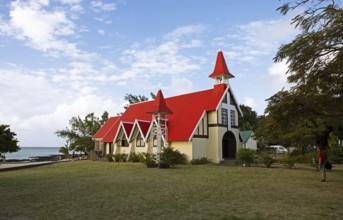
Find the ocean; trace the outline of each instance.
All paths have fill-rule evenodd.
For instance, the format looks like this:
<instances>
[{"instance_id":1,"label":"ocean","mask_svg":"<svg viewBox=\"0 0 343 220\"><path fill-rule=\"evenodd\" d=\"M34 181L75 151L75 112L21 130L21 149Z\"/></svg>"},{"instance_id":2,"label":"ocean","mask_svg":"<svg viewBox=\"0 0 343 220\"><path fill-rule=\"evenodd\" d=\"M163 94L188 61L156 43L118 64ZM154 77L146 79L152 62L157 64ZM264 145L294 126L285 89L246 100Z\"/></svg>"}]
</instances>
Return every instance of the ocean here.
<instances>
[{"instance_id":1,"label":"ocean","mask_svg":"<svg viewBox=\"0 0 343 220\"><path fill-rule=\"evenodd\" d=\"M10 153L6 153L5 155L7 160L21 160L30 159L30 157L44 156L57 155L61 155L63 154L59 153L59 147L21 147L21 150L17 151L19 152Z\"/></svg>"}]
</instances>

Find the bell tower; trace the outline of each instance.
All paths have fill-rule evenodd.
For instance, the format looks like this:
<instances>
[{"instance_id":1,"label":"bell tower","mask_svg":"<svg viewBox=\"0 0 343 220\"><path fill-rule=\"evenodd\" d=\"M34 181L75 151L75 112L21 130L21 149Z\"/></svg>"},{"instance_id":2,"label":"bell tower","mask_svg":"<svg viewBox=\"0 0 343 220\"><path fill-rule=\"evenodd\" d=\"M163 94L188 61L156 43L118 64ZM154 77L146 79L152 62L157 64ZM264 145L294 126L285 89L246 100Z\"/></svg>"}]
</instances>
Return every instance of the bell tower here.
<instances>
[{"instance_id":1,"label":"bell tower","mask_svg":"<svg viewBox=\"0 0 343 220\"><path fill-rule=\"evenodd\" d=\"M234 74L233 76L228 69L225 59L221 50L219 50L217 56L216 63L213 71L212 74L209 75L209 77L214 79L215 81L215 85L220 84L228 84L228 80L231 78L234 78Z\"/></svg>"},{"instance_id":2,"label":"bell tower","mask_svg":"<svg viewBox=\"0 0 343 220\"><path fill-rule=\"evenodd\" d=\"M160 167L160 157L161 151L162 145L161 147L162 135L164 139L164 147L168 147L168 135L167 118L167 114L172 114L172 112L167 105L161 90L159 90L153 103L149 112L147 113L152 114L152 119L155 123L152 131L154 136L155 134L157 138L157 159L159 169Z\"/></svg>"}]
</instances>

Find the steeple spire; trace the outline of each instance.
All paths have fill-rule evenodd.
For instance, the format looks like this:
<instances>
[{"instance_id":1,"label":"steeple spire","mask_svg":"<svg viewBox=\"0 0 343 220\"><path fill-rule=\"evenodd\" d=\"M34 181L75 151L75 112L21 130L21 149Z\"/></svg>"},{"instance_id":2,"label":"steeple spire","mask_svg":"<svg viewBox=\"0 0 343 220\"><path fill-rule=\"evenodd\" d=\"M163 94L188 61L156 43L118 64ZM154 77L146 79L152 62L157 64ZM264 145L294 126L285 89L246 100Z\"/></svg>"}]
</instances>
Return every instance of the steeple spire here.
<instances>
[{"instance_id":1,"label":"steeple spire","mask_svg":"<svg viewBox=\"0 0 343 220\"><path fill-rule=\"evenodd\" d=\"M153 103L151 107L151 108L148 113L157 113L172 114L172 112L167 105L163 96L163 94L161 90L159 90Z\"/></svg>"},{"instance_id":2,"label":"steeple spire","mask_svg":"<svg viewBox=\"0 0 343 220\"><path fill-rule=\"evenodd\" d=\"M213 71L212 74L209 75L209 77L214 79L216 80L216 84L226 83L226 81L230 78L234 78L234 74L233 76L228 69L225 59L223 55L223 52L219 50L217 56L216 63Z\"/></svg>"}]
</instances>

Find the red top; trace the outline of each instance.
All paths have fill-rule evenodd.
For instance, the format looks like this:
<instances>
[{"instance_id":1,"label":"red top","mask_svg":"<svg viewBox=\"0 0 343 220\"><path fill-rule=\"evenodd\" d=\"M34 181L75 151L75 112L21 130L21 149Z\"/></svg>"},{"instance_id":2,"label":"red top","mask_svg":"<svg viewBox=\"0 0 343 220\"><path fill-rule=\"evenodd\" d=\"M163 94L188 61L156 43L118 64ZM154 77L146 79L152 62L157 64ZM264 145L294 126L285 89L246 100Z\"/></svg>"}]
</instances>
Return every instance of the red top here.
<instances>
[{"instance_id":1,"label":"red top","mask_svg":"<svg viewBox=\"0 0 343 220\"><path fill-rule=\"evenodd\" d=\"M215 67L212 74L209 75L210 78L214 78L222 76L226 76L228 78L232 78L235 76L233 75L232 75L228 69L225 59L223 55L222 51L219 51L217 55L217 57Z\"/></svg>"},{"instance_id":2,"label":"red top","mask_svg":"<svg viewBox=\"0 0 343 220\"><path fill-rule=\"evenodd\" d=\"M116 116L114 117L110 117L105 123L93 136L93 138L103 138L116 123L120 117L121 116Z\"/></svg>"},{"instance_id":3,"label":"red top","mask_svg":"<svg viewBox=\"0 0 343 220\"><path fill-rule=\"evenodd\" d=\"M317 153L317 159L319 163L319 165L324 165L326 163L327 159L327 154L326 152L322 150L318 150Z\"/></svg>"},{"instance_id":4,"label":"red top","mask_svg":"<svg viewBox=\"0 0 343 220\"><path fill-rule=\"evenodd\" d=\"M155 99L148 113L160 113L162 112L168 114L172 114L172 112L167 105L164 98L161 90L159 90Z\"/></svg>"}]
</instances>

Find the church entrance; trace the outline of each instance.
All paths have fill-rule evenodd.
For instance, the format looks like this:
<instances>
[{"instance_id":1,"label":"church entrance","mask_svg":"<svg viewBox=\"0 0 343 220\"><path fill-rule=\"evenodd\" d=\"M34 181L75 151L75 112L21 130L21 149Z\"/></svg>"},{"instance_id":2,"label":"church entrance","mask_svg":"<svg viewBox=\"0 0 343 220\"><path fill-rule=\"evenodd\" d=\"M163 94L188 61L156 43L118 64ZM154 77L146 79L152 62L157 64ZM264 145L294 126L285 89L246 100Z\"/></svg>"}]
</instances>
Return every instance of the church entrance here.
<instances>
[{"instance_id":1,"label":"church entrance","mask_svg":"<svg viewBox=\"0 0 343 220\"><path fill-rule=\"evenodd\" d=\"M223 137L222 144L222 153L223 159L232 159L236 158L236 149L237 149L235 136L234 135L231 131L227 131L224 135Z\"/></svg>"}]
</instances>

